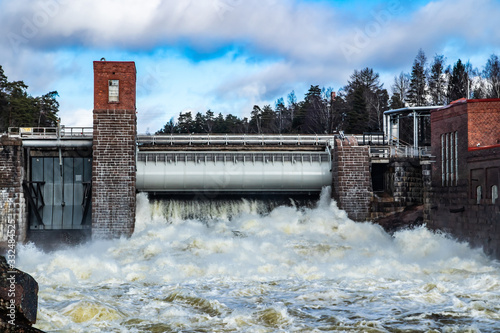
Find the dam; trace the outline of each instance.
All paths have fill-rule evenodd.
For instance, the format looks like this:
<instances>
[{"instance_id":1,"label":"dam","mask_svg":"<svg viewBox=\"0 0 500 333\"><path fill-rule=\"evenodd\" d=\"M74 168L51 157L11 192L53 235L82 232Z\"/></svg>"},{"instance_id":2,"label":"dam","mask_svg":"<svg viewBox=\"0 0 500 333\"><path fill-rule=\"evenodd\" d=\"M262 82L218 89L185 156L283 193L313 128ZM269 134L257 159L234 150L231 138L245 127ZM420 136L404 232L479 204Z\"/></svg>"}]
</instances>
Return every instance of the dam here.
<instances>
[{"instance_id":1,"label":"dam","mask_svg":"<svg viewBox=\"0 0 500 333\"><path fill-rule=\"evenodd\" d=\"M474 128L474 120L488 115L487 125L496 124L500 108L500 100L469 100L445 107L420 107L385 111L384 132L359 134L303 135L294 134L280 135L193 134L145 135L137 133L136 71L134 62L94 61L94 98L93 127L13 128L1 138L0 170L2 215L1 228L2 242L6 242L8 225L15 221L16 240L21 243L40 237L59 235L58 239L75 238L111 239L130 236L134 233L137 213L137 192L143 192L156 195L186 195L211 198L227 195L319 195L324 187L332 187L331 196L350 219L361 222L373 220L381 216L402 212L409 207L423 206L423 222L435 229L444 230L484 248L487 253L498 257L500 253L499 201L498 197L499 167L497 129L483 131L492 137L481 137L482 133L468 133L467 128ZM413 117L415 143L411 146L400 145L397 125L401 119ZM419 146L419 125L425 117L430 117L437 130L432 132L432 146ZM454 114L449 109L461 109L455 125L449 121ZM457 222L448 224L450 218Z\"/></svg>"},{"instance_id":2,"label":"dam","mask_svg":"<svg viewBox=\"0 0 500 333\"><path fill-rule=\"evenodd\" d=\"M203 194L213 197L219 195L318 195L324 187L332 186L333 179L332 158L334 136L273 135L172 135L168 136L150 135L138 135L134 149L135 163L135 187L133 193L140 192L169 195L180 194L193 196ZM23 191L29 211L28 222L29 230L83 230L92 228L92 212L93 170L93 128L56 128L24 128L21 133L11 132L10 139L17 139L26 164L24 168L25 178L22 182ZM106 176L123 177L113 169ZM123 192L115 192L123 197Z\"/></svg>"},{"instance_id":3,"label":"dam","mask_svg":"<svg viewBox=\"0 0 500 333\"><path fill-rule=\"evenodd\" d=\"M8 134L2 137L2 160L5 183L2 190L3 216L10 216L16 220L18 242L59 233L63 239L72 234L99 239L129 237L134 233L136 214L136 193L211 195L243 194L318 195L325 186L334 188L333 196L341 207L355 220L369 219L371 188L369 145L359 145L357 140L384 144L384 135L359 136L329 135L224 135L201 134L179 135L143 135L137 133L136 96L136 71L134 62L94 61L94 119L92 128L76 128L59 125L55 128L10 128Z\"/></svg>"}]
</instances>

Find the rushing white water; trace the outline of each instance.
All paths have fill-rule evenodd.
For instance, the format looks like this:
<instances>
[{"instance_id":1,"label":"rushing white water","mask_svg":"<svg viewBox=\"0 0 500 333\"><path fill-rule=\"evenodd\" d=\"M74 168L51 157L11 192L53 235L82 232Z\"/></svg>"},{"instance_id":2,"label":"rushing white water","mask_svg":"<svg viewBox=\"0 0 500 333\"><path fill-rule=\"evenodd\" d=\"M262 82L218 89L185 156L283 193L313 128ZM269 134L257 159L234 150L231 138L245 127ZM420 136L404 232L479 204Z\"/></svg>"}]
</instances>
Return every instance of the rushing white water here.
<instances>
[{"instance_id":1,"label":"rushing white water","mask_svg":"<svg viewBox=\"0 0 500 333\"><path fill-rule=\"evenodd\" d=\"M45 253L31 245L22 247L18 262L20 268L33 275L39 284L39 307L37 327L48 332L284 332L294 331L305 332L335 331L358 332L500 332L500 265L463 243L459 243L442 234L433 233L423 227L388 235L378 225L351 222L325 191L316 208L278 207L265 214L257 202L241 201L238 208L218 207L219 212L202 221L173 214L172 203L161 202L149 203L145 195L139 194L136 231L131 238L108 241L96 241L77 247Z\"/></svg>"}]
</instances>

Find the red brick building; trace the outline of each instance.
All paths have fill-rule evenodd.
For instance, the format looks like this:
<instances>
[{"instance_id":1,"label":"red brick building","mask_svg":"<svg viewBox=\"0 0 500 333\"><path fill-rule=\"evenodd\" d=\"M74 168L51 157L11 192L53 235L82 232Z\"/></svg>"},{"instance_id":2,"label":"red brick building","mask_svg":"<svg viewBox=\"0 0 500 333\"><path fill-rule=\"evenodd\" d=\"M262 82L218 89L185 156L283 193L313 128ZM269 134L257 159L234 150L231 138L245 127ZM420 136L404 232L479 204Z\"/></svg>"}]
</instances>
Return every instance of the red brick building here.
<instances>
[{"instance_id":1,"label":"red brick building","mask_svg":"<svg viewBox=\"0 0 500 333\"><path fill-rule=\"evenodd\" d=\"M447 231L461 239L468 240L474 246L482 246L487 254L500 258L500 200L498 196L498 189L500 185L500 99L467 100L463 99L431 112L432 154L436 158L432 168L432 195L429 226Z\"/></svg>"},{"instance_id":2,"label":"red brick building","mask_svg":"<svg viewBox=\"0 0 500 333\"><path fill-rule=\"evenodd\" d=\"M103 61L94 61L94 96L93 129L92 196L92 238L111 238L123 236L129 236L133 233L135 222L136 200L136 176L135 163L137 122L136 111L136 70L134 62Z\"/></svg>"}]
</instances>

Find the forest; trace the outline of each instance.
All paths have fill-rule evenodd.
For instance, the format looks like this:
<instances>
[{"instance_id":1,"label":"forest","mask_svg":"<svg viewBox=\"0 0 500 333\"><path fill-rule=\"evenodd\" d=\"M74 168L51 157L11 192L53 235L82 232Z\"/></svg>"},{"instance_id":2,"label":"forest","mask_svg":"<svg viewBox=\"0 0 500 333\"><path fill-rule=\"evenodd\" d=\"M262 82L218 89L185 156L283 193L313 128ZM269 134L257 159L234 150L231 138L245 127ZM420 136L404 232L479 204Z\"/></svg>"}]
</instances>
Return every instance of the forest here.
<instances>
[{"instance_id":1,"label":"forest","mask_svg":"<svg viewBox=\"0 0 500 333\"><path fill-rule=\"evenodd\" d=\"M181 112L176 119L172 118L155 134L186 133L227 133L282 134L291 133L314 134L327 134L342 131L350 134L382 131L382 117L384 111L410 106L444 105L461 98L500 98L500 61L497 55L491 55L484 66L480 70L468 62L463 63L460 59L454 64L447 64L445 56L436 54L430 62L421 48L417 54L409 72L395 75L393 83L388 91L380 81L379 73L368 67L353 71L346 85L337 90L311 85L303 99L299 100L294 91L275 101L274 105L254 105L248 117L240 118L231 114L216 113L211 110L201 113ZM40 96L31 96L28 92L28 86L22 81L9 81L0 65L0 132L6 132L9 127L52 127L57 125L59 107L57 91L52 91Z\"/></svg>"},{"instance_id":2,"label":"forest","mask_svg":"<svg viewBox=\"0 0 500 333\"><path fill-rule=\"evenodd\" d=\"M57 91L52 91L40 96L35 97L28 94L28 86L22 81L17 81L9 82L0 64L0 132L7 132L9 127L53 127L57 125L59 106L57 99L58 95Z\"/></svg>"},{"instance_id":3,"label":"forest","mask_svg":"<svg viewBox=\"0 0 500 333\"><path fill-rule=\"evenodd\" d=\"M402 72L395 76L389 92L382 84L378 73L371 68L356 70L352 73L346 85L337 91L312 84L302 100L298 100L294 91L290 92L285 99L280 97L274 105L254 106L249 117L240 118L231 114L224 115L220 113L216 115L211 109L203 113L199 112L194 115L190 112L180 113L177 119L172 118L155 134L186 133L227 133L280 134L292 133L313 134L327 134L342 131L349 133L379 132L383 128L383 111L411 106L446 105L455 100L462 98L480 99L485 98L500 98L500 62L497 55L492 54L481 70L472 66L470 62L463 63L460 59L452 65L447 65L444 55L437 55L429 62L424 51L419 49L409 73Z\"/></svg>"}]
</instances>

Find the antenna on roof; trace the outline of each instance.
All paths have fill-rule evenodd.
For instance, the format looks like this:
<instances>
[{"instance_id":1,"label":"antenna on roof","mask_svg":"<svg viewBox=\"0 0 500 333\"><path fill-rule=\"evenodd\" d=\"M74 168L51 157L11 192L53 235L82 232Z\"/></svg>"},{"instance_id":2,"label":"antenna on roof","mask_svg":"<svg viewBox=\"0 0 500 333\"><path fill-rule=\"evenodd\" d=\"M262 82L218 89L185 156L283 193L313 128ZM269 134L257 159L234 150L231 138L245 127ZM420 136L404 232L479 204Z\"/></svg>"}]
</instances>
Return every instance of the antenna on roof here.
<instances>
[{"instance_id":1,"label":"antenna on roof","mask_svg":"<svg viewBox=\"0 0 500 333\"><path fill-rule=\"evenodd\" d=\"M103 57L99 60L101 61L105 61L107 60Z\"/></svg>"}]
</instances>

